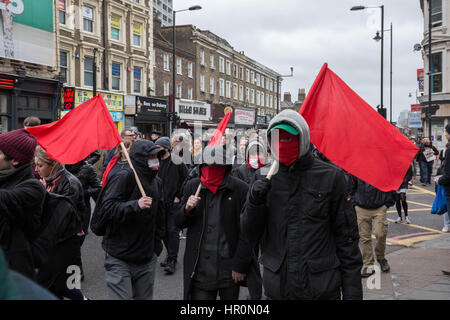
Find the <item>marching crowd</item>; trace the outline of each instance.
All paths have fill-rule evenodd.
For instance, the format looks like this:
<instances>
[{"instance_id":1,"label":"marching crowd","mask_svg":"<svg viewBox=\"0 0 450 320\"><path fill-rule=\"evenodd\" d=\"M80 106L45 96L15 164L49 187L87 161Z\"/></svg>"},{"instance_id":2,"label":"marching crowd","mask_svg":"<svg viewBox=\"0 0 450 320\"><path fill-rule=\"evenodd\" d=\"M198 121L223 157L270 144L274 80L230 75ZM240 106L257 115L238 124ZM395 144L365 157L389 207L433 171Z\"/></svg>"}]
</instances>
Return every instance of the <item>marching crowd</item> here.
<instances>
[{"instance_id":1,"label":"marching crowd","mask_svg":"<svg viewBox=\"0 0 450 320\"><path fill-rule=\"evenodd\" d=\"M97 150L78 164L64 165L50 158L25 128L0 134L0 299L51 299L53 295L60 299L87 300L78 286L69 286L70 268L79 267L81 281L84 276L81 248L88 231L102 237L102 247L105 252L105 277L109 299L152 299L156 267L162 267L167 275L176 273L181 231L186 238L185 254L182 260L184 298L193 300L238 299L241 285L248 287L250 299L363 299L361 279L374 274L375 258L384 273L391 269L385 256L386 239L388 229L387 208L395 204L402 222L401 208L408 224L406 196L409 182L415 174L413 164L398 190L383 192L355 177L333 164L311 144L308 125L300 114L286 109L272 119L265 134L252 133L237 139L224 135L220 145L207 145L211 135L195 136L191 143L188 136L176 135L171 139L155 132L149 141L143 138L136 128L127 128L120 132L124 148L120 145L111 150ZM431 183L430 160L438 151L425 140L418 154L423 185ZM443 168L439 183L450 188L450 164ZM278 163L278 172L269 178L267 174L275 159ZM38 119L30 118L24 125L39 125ZM165 246L166 255L157 266L157 261ZM174 157L192 160L187 163L175 161ZM376 238L374 251L372 247L372 228ZM91 209L91 197L95 202L95 209ZM448 125L445 135L450 138Z\"/></svg>"}]
</instances>

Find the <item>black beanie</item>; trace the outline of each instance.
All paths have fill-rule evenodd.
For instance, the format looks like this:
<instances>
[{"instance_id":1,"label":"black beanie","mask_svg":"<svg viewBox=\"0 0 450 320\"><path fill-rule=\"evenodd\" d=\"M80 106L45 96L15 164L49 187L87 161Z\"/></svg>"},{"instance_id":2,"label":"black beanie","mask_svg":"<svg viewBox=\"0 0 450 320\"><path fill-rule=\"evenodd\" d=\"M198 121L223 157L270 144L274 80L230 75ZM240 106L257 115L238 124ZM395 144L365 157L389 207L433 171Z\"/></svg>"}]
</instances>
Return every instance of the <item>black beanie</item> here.
<instances>
[{"instance_id":1,"label":"black beanie","mask_svg":"<svg viewBox=\"0 0 450 320\"><path fill-rule=\"evenodd\" d=\"M445 131L449 134L450 134L450 124L447 124L445 127Z\"/></svg>"}]
</instances>

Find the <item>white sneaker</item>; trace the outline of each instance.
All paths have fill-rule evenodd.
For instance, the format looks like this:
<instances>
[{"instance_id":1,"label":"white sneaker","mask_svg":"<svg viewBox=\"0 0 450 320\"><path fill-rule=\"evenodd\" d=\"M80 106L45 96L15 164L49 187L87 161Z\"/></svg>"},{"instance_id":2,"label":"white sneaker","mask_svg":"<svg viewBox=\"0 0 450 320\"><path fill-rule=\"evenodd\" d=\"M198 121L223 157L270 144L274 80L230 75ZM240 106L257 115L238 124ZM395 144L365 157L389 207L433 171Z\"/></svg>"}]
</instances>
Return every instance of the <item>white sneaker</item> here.
<instances>
[{"instance_id":1,"label":"white sneaker","mask_svg":"<svg viewBox=\"0 0 450 320\"><path fill-rule=\"evenodd\" d=\"M411 222L408 216L407 217L406 215L405 220L407 224L411 224Z\"/></svg>"},{"instance_id":2,"label":"white sneaker","mask_svg":"<svg viewBox=\"0 0 450 320\"><path fill-rule=\"evenodd\" d=\"M449 226L444 226L442 230L440 231L445 232L449 232Z\"/></svg>"},{"instance_id":3,"label":"white sneaker","mask_svg":"<svg viewBox=\"0 0 450 320\"><path fill-rule=\"evenodd\" d=\"M403 222L402 218L398 217L395 222L396 223L402 223Z\"/></svg>"}]
</instances>

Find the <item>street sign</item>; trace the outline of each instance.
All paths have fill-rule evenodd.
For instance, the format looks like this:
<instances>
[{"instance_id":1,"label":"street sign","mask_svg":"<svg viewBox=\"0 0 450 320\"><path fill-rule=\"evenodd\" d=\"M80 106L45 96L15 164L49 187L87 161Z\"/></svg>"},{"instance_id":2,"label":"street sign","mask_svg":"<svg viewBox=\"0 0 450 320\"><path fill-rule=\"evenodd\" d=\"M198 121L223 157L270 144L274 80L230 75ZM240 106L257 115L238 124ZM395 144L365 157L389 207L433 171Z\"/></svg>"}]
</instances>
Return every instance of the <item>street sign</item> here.
<instances>
[{"instance_id":1,"label":"street sign","mask_svg":"<svg viewBox=\"0 0 450 320\"><path fill-rule=\"evenodd\" d=\"M410 112L409 114L409 118L408 127L411 128L420 128L422 127L421 112Z\"/></svg>"},{"instance_id":2,"label":"street sign","mask_svg":"<svg viewBox=\"0 0 450 320\"><path fill-rule=\"evenodd\" d=\"M423 92L424 90L424 70L423 68L421 69L417 69L417 73L418 89L419 92Z\"/></svg>"},{"instance_id":3,"label":"street sign","mask_svg":"<svg viewBox=\"0 0 450 320\"><path fill-rule=\"evenodd\" d=\"M411 112L420 112L421 110L421 105L419 104L411 104Z\"/></svg>"}]
</instances>

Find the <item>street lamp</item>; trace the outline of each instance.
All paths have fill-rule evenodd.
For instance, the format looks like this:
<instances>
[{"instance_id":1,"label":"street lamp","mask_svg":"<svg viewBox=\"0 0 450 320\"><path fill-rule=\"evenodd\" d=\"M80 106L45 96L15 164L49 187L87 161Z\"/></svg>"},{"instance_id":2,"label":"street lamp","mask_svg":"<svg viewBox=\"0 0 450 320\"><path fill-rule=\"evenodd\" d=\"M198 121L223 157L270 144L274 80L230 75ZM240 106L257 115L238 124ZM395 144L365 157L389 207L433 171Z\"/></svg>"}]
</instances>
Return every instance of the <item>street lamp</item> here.
<instances>
[{"instance_id":1,"label":"street lamp","mask_svg":"<svg viewBox=\"0 0 450 320\"><path fill-rule=\"evenodd\" d=\"M277 78L277 115L279 112L280 96L279 89L280 78L289 77L293 77L293 67L290 67L291 73L290 75L278 75Z\"/></svg>"},{"instance_id":2,"label":"street lamp","mask_svg":"<svg viewBox=\"0 0 450 320\"><path fill-rule=\"evenodd\" d=\"M175 114L175 108L176 86L176 25L175 21L177 12L190 11L199 10L203 8L197 4L186 9L180 10L173 10L173 48L172 52L173 58L173 71L172 92L172 112L174 116ZM172 130L172 128L170 128L170 133ZM181 92L180 94L180 99L181 97Z\"/></svg>"},{"instance_id":3,"label":"street lamp","mask_svg":"<svg viewBox=\"0 0 450 320\"><path fill-rule=\"evenodd\" d=\"M380 104L380 108L383 109L383 59L384 39L384 5L380 5L382 6L354 6L349 10L354 11L363 10L369 8L380 8L381 10L381 81L380 79L381 85L381 96L380 100L381 100Z\"/></svg>"},{"instance_id":4,"label":"street lamp","mask_svg":"<svg viewBox=\"0 0 450 320\"><path fill-rule=\"evenodd\" d=\"M392 24L391 22L390 29L384 30L386 32L390 32L390 122L392 125L392 64L393 36L393 29ZM376 35L373 39L378 42L378 41L382 40L382 37L380 35L379 30L378 32L377 30Z\"/></svg>"}]
</instances>

